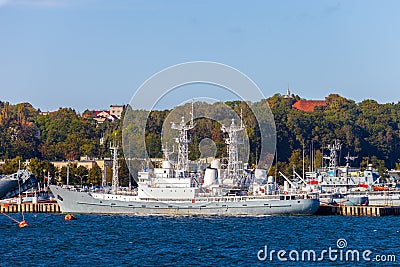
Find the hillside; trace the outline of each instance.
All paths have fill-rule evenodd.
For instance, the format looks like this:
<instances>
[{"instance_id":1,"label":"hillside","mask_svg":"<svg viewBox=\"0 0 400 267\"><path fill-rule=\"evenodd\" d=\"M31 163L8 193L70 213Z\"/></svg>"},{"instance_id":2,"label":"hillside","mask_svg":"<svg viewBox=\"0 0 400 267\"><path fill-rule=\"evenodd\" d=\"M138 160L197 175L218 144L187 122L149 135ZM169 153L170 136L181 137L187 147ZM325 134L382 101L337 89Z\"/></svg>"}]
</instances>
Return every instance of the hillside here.
<instances>
[{"instance_id":1,"label":"hillside","mask_svg":"<svg viewBox=\"0 0 400 267\"><path fill-rule=\"evenodd\" d=\"M297 95L290 98L277 94L260 102L261 107L267 101L274 115L277 133L278 168L289 173L294 164L298 170L302 170L302 151L304 146L307 171L310 166L310 151L315 155L314 163L317 168L322 164L322 153L327 153L326 146L338 138L343 144L339 163L344 164L343 157L348 154L359 156L353 165L358 166L366 166L367 162L372 163L383 173L386 168L400 168L400 103L380 104L373 100L366 100L359 103L334 94L328 96L324 101L325 105L320 104L314 107L305 106L306 112L292 107L300 99ZM108 144L116 136L120 141L122 120L106 121L100 124L87 115L81 116L73 109L65 108L43 115L28 103L12 105L6 102L0 102L0 158L9 159L21 156L23 160L34 158L41 160L73 160L85 155L100 158L109 156ZM190 146L190 159L199 158L198 142L205 138L213 139L217 147L217 156L226 156L226 150L220 126L214 120L198 119L191 135L193 141ZM162 157L160 135L163 123L170 110L152 111L146 130L146 142L150 157ZM259 132L253 115L246 110L246 104L238 101L224 103L230 106L238 113L242 110L250 143L250 163L255 163L255 156L259 151ZM104 142L100 142L100 137L104 137ZM306 102L296 106L304 106Z\"/></svg>"}]
</instances>

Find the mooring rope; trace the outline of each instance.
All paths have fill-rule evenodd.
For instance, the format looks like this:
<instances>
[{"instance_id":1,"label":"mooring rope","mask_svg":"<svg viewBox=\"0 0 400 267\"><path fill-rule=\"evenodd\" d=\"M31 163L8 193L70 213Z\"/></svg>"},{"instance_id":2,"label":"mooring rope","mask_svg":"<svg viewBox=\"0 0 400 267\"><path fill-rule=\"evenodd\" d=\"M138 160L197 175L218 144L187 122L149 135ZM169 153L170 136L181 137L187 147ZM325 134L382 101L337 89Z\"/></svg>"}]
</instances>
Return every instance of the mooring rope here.
<instances>
[{"instance_id":1,"label":"mooring rope","mask_svg":"<svg viewBox=\"0 0 400 267\"><path fill-rule=\"evenodd\" d=\"M0 213L12 220L18 223L19 223L19 221L6 214L2 212Z\"/></svg>"}]
</instances>

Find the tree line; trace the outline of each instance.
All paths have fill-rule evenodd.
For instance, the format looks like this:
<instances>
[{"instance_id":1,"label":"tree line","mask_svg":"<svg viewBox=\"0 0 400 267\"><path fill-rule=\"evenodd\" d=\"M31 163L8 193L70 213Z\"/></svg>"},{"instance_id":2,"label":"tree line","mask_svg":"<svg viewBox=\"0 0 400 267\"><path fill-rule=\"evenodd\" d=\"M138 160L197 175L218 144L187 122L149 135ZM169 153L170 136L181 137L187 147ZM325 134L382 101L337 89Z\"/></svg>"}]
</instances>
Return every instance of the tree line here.
<instances>
[{"instance_id":1,"label":"tree line","mask_svg":"<svg viewBox=\"0 0 400 267\"><path fill-rule=\"evenodd\" d=\"M359 103L335 94L326 97L326 106L316 107L313 113L292 109L293 102L301 99L298 95L288 99L278 93L266 99L262 100L257 104L261 108L267 108L267 102L274 116L276 131L277 164L270 169L270 174L274 174L276 168L287 174L291 173L294 166L299 173L303 171L303 154L306 170L326 165L322 157L328 153L327 146L337 139L343 144L338 160L340 164L344 164L344 156L348 154L359 156L351 165L363 168L370 162L384 174L386 169L396 168L400 170L400 103L391 103L381 104L373 100L365 100ZM114 140L121 144L123 119L99 124L90 117L82 116L72 108L62 108L47 115L43 115L29 103L22 103L15 105L0 101L0 157L6 161L0 173L9 173L17 167L16 163L30 160L39 165L35 174L39 177L44 177L43 169L50 171L53 176L65 177L65 170L53 170L50 161L68 160L72 161L84 156L100 158L111 157L108 144ZM216 146L216 157L227 157L225 140L226 135L221 131L219 123L208 118L198 118L195 129L190 131L190 160L200 158L199 142L205 138L211 138ZM254 164L260 151L260 133L258 124L246 102L232 101L224 103L238 114L242 112L250 147L250 164ZM146 144L149 157L162 157L162 149L161 136L163 124L172 110L154 110L150 114L146 127ZM98 170L89 171L72 167L72 180L76 183L97 184L102 181ZM121 158L121 166L126 166L126 162ZM120 171L124 176L127 172L127 168ZM139 140L132 140L133 145Z\"/></svg>"}]
</instances>

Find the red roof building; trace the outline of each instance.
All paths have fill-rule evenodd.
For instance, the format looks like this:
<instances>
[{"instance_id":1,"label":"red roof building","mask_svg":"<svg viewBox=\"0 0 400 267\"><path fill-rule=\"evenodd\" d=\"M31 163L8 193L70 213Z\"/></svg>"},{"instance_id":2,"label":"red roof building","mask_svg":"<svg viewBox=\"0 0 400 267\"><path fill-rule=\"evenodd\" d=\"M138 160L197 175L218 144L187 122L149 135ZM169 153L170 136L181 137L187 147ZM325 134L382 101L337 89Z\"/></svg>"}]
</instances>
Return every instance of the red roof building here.
<instances>
[{"instance_id":1,"label":"red roof building","mask_svg":"<svg viewBox=\"0 0 400 267\"><path fill-rule=\"evenodd\" d=\"M326 106L327 104L325 100L298 100L291 106L295 109L300 110L306 112L314 112L315 107L320 106Z\"/></svg>"}]
</instances>

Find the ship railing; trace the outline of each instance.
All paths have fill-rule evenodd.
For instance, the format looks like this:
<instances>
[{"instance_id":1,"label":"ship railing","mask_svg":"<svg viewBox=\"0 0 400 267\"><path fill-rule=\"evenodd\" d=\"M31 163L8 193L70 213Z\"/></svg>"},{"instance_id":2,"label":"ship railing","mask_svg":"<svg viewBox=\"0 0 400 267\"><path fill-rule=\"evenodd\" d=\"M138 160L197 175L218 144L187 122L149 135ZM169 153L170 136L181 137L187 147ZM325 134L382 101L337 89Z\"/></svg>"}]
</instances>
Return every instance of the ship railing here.
<instances>
[{"instance_id":1,"label":"ship railing","mask_svg":"<svg viewBox=\"0 0 400 267\"><path fill-rule=\"evenodd\" d=\"M269 200L273 199L280 200L291 200L312 199L316 199L319 197L318 194L282 194L278 195L270 195L256 196L252 195L248 196L202 196L195 198L195 201L206 202L223 202L221 203L230 202L242 202L252 200ZM152 201L172 201L176 202L178 199L160 199L150 198L146 198L141 200ZM187 199L179 199L178 201L184 202L187 201L193 201L192 197Z\"/></svg>"},{"instance_id":2,"label":"ship railing","mask_svg":"<svg viewBox=\"0 0 400 267\"><path fill-rule=\"evenodd\" d=\"M223 197L198 197L194 199L190 198L190 199L168 199L146 198L142 198L141 200L146 201L150 201L171 202L182 202L193 201L191 203L202 202L218 202L222 203L235 202L240 202L256 200L269 200L273 199L280 200L291 200L314 199L318 199L319 195L313 194L315 195L274 195L256 196L252 196L230 197L227 196Z\"/></svg>"}]
</instances>

